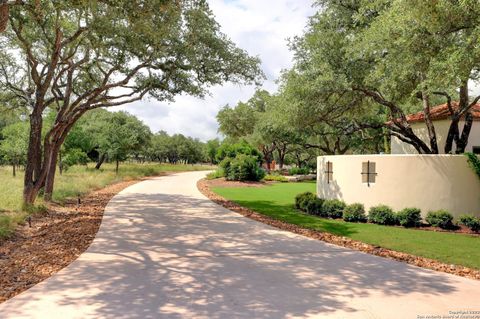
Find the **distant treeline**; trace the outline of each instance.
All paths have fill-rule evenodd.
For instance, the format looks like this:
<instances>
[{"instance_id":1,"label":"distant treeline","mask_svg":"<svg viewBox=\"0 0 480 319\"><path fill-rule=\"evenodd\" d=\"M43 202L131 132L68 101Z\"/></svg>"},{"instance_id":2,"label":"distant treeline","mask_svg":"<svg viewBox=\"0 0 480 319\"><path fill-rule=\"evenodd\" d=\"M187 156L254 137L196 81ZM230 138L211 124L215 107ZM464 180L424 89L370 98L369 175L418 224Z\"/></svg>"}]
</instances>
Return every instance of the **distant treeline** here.
<instances>
[{"instance_id":1,"label":"distant treeline","mask_svg":"<svg viewBox=\"0 0 480 319\"><path fill-rule=\"evenodd\" d=\"M68 135L60 151L58 165L61 171L65 170L72 165L84 165L93 161L98 170L104 162L113 162L117 164L127 160L156 162L192 164L202 162L215 163L215 153L220 143L217 139L204 143L198 139L178 134L170 135L163 131L154 133L140 120L135 116L124 111L112 112L102 109L97 109L88 113L77 122ZM1 112L4 116L0 119L0 165L12 165L14 175L17 168L25 165L27 157L29 129L29 124L26 120L26 115L18 111L14 113ZM55 114L51 112L45 116L44 123L45 123L44 132L46 132L53 123Z\"/></svg>"}]
</instances>

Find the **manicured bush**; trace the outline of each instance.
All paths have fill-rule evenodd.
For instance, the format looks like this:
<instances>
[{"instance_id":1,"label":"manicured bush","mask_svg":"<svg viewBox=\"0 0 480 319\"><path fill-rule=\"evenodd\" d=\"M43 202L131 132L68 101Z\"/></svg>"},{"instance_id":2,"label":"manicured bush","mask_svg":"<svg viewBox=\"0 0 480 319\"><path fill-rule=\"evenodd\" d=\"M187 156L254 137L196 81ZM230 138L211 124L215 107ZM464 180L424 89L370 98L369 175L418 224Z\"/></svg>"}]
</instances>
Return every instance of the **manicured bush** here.
<instances>
[{"instance_id":1,"label":"manicured bush","mask_svg":"<svg viewBox=\"0 0 480 319\"><path fill-rule=\"evenodd\" d=\"M258 181L264 178L265 172L259 165L258 158L254 156L242 154L238 154L234 159L227 157L220 163L220 167L224 170L226 179L228 180L245 181Z\"/></svg>"},{"instance_id":2,"label":"manicured bush","mask_svg":"<svg viewBox=\"0 0 480 319\"><path fill-rule=\"evenodd\" d=\"M453 216L448 212L444 210L441 210L437 211L429 211L426 217L426 220L430 225L444 229L451 229L453 226Z\"/></svg>"},{"instance_id":3,"label":"manicured bush","mask_svg":"<svg viewBox=\"0 0 480 319\"><path fill-rule=\"evenodd\" d=\"M217 171L223 172L223 176L226 177L228 172L230 171L231 163L233 159L234 158L229 157L225 157L219 164L219 168Z\"/></svg>"},{"instance_id":4,"label":"manicured bush","mask_svg":"<svg viewBox=\"0 0 480 319\"><path fill-rule=\"evenodd\" d=\"M416 208L406 208L397 213L397 217L400 225L406 227L417 227L421 225L421 210Z\"/></svg>"},{"instance_id":5,"label":"manicured bush","mask_svg":"<svg viewBox=\"0 0 480 319\"><path fill-rule=\"evenodd\" d=\"M356 203L346 206L343 212L343 217L344 221L351 222L366 222L367 218L365 214L365 209L363 204L357 203Z\"/></svg>"},{"instance_id":6,"label":"manicured bush","mask_svg":"<svg viewBox=\"0 0 480 319\"><path fill-rule=\"evenodd\" d=\"M305 167L300 168L296 167L289 169L289 174L292 175L306 175L310 173L310 169Z\"/></svg>"},{"instance_id":7,"label":"manicured bush","mask_svg":"<svg viewBox=\"0 0 480 319\"><path fill-rule=\"evenodd\" d=\"M371 207L369 211L368 220L372 223L383 225L395 225L399 222L395 213L389 206L383 205L378 205L380 206Z\"/></svg>"},{"instance_id":8,"label":"manicured bush","mask_svg":"<svg viewBox=\"0 0 480 319\"><path fill-rule=\"evenodd\" d=\"M331 199L333 200L325 200L322 207L322 214L326 216L327 217L334 218L342 218L343 214L343 212L346 206L345 202L335 199Z\"/></svg>"},{"instance_id":9,"label":"manicured bush","mask_svg":"<svg viewBox=\"0 0 480 319\"><path fill-rule=\"evenodd\" d=\"M314 215L321 216L323 211L322 208L324 201L324 200L319 198L314 194L310 192L307 192L299 194L295 197L295 207L309 214Z\"/></svg>"},{"instance_id":10,"label":"manicured bush","mask_svg":"<svg viewBox=\"0 0 480 319\"><path fill-rule=\"evenodd\" d=\"M319 198L315 196L315 198L313 199L307 200L309 201L305 202L305 211L309 214L318 216L322 216L322 208L324 201L324 200Z\"/></svg>"},{"instance_id":11,"label":"manicured bush","mask_svg":"<svg viewBox=\"0 0 480 319\"><path fill-rule=\"evenodd\" d=\"M310 192L305 192L297 195L296 194L295 201L295 207L300 210L305 211L307 210L307 204L311 201L315 200L317 198L316 195Z\"/></svg>"},{"instance_id":12,"label":"manicured bush","mask_svg":"<svg viewBox=\"0 0 480 319\"><path fill-rule=\"evenodd\" d=\"M459 219L460 223L471 229L472 231L476 232L480 231L480 218L475 217L471 215L461 215Z\"/></svg>"}]
</instances>

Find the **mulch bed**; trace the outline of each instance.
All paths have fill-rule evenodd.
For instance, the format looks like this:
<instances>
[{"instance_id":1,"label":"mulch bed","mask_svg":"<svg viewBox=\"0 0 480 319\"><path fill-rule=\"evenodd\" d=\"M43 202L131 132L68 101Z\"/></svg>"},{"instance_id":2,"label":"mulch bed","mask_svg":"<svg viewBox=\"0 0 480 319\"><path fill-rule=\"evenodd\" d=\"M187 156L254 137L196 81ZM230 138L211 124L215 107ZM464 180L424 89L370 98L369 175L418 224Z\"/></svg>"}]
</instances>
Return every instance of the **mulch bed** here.
<instances>
[{"instance_id":1,"label":"mulch bed","mask_svg":"<svg viewBox=\"0 0 480 319\"><path fill-rule=\"evenodd\" d=\"M95 237L101 223L105 206L115 194L129 186L138 182L140 180L133 180L116 183L97 191L92 192L80 200L82 204L78 205L77 200L68 201L62 205L54 204L49 205L48 212L32 216L32 228L27 223L17 228L15 233L9 238L0 243L0 303L9 299L51 276L68 265L79 257L90 245Z\"/></svg>"},{"instance_id":2,"label":"mulch bed","mask_svg":"<svg viewBox=\"0 0 480 319\"><path fill-rule=\"evenodd\" d=\"M465 267L451 264L446 264L438 261L409 254L395 251L353 240L349 238L304 228L299 226L280 221L258 213L235 203L224 198L210 190L210 187L215 184L208 180L202 179L197 184L198 189L208 198L218 204L251 219L264 223L277 228L315 239L382 257L388 258L403 262L417 266L473 279L480 280L480 270Z\"/></svg>"},{"instance_id":3,"label":"mulch bed","mask_svg":"<svg viewBox=\"0 0 480 319\"><path fill-rule=\"evenodd\" d=\"M217 179L209 180L208 183L210 187L263 187L273 183L274 182L268 182L260 181L262 182L248 181L242 181L244 182L236 181L228 181L224 178L219 178Z\"/></svg>"}]
</instances>

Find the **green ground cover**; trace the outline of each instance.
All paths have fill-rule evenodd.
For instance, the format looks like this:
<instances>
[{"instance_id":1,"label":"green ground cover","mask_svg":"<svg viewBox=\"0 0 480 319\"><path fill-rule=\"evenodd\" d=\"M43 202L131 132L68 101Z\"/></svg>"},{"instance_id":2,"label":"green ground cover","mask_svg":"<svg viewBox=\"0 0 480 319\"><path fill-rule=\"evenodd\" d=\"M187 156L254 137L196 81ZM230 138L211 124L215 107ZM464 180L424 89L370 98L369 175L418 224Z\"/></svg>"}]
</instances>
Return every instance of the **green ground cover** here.
<instances>
[{"instance_id":1,"label":"green ground cover","mask_svg":"<svg viewBox=\"0 0 480 319\"><path fill-rule=\"evenodd\" d=\"M480 269L480 237L462 234L435 232L372 224L348 223L341 220L331 220L304 214L294 208L294 197L298 194L306 191L315 192L315 183L278 183L263 187L224 187L211 189L216 193L243 206L270 217L306 228L330 233L347 237L370 244L402 252L433 259L450 264L455 264Z\"/></svg>"},{"instance_id":2,"label":"green ground cover","mask_svg":"<svg viewBox=\"0 0 480 319\"><path fill-rule=\"evenodd\" d=\"M125 180L157 175L163 172L202 170L210 169L212 167L196 165L189 165L149 164L131 164L127 163L121 165L118 175L115 172L115 168L113 164L104 164L100 170L95 170L93 164L86 166L76 166L72 167L61 175L57 173L57 175L53 197L53 201L60 202L70 197L75 197L106 186L113 183ZM25 219L26 213L22 211L23 172L19 171L16 177L12 177L11 167L0 167L0 238L6 236L15 228L17 224ZM40 198L35 204L42 205L43 203Z\"/></svg>"}]
</instances>

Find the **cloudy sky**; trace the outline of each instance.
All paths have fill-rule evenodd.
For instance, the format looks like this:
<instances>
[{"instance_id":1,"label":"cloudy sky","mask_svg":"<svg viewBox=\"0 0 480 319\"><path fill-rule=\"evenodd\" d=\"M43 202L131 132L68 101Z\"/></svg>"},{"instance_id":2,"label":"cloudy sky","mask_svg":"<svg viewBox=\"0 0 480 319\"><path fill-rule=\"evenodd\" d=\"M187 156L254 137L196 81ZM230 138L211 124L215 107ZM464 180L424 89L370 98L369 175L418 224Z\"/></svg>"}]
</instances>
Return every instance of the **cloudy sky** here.
<instances>
[{"instance_id":1,"label":"cloudy sky","mask_svg":"<svg viewBox=\"0 0 480 319\"><path fill-rule=\"evenodd\" d=\"M223 30L238 46L248 51L250 55L259 56L262 61L262 68L268 79L264 82L263 87L272 92L276 89L275 80L279 75L281 70L290 67L292 62L292 54L288 51L287 39L302 33L309 16L313 14L312 0L209 0L210 6ZM167 104L152 100L142 101L120 108L136 115L155 131L164 130L171 134L178 133L199 138L204 141L218 136L215 116L220 108L227 104L234 105L241 100L247 100L253 93L255 88L230 84L226 84L220 87L214 87L211 91L211 95L202 100L186 96L179 96L174 103Z\"/></svg>"}]
</instances>

